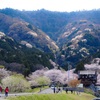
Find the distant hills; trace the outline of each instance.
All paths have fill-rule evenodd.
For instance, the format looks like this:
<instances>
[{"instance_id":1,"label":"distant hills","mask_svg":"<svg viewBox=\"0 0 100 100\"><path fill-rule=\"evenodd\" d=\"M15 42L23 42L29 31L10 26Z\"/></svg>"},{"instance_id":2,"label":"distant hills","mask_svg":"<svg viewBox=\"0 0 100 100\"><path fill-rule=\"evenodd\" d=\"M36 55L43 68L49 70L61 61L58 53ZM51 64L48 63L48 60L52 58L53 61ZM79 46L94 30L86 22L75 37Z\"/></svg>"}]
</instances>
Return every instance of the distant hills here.
<instances>
[{"instance_id":1,"label":"distant hills","mask_svg":"<svg viewBox=\"0 0 100 100\"><path fill-rule=\"evenodd\" d=\"M55 51L55 50L59 49L58 48L54 41L49 38L49 36L47 36L44 32L39 29L35 27L31 24L27 22L21 20L17 18L13 18L9 16L4 14L0 14L0 31L5 33L7 35L11 37L20 43L22 43L24 40L24 44L26 42L33 46L38 48L46 52L51 50L51 49Z\"/></svg>"},{"instance_id":2,"label":"distant hills","mask_svg":"<svg viewBox=\"0 0 100 100\"><path fill-rule=\"evenodd\" d=\"M62 61L63 58L65 61L69 61L74 63L78 63L80 61L84 58L86 58L91 55L94 54L100 50L100 26L99 24L95 24L86 20L78 20L80 21L76 21L72 23L67 24L64 28L61 33L62 33L58 40L58 44L61 46L62 44L61 50L60 48L61 54L59 55L63 57L60 57Z\"/></svg>"},{"instance_id":3,"label":"distant hills","mask_svg":"<svg viewBox=\"0 0 100 100\"><path fill-rule=\"evenodd\" d=\"M80 61L81 61L86 58L95 54L100 51L100 10L83 11L66 13L68 12L54 12L48 11L43 9L35 11L21 11L8 8L4 9L0 9L0 32L4 34L7 38L9 37L16 41L16 45L21 45L17 47L15 45L15 44L10 47L9 48L13 48L13 52L17 54L16 51L13 47L14 47L18 48L25 54L22 59L21 56L18 58L22 60L20 61L17 62L17 60L12 58L11 57L12 61L7 60L1 56L0 60L11 63L15 62L22 64L31 71L38 69L39 65L37 68L32 66L38 64L39 64L43 66L51 68L55 67L50 63L50 59L56 63L61 67L67 69L68 61L69 63L70 61L74 68ZM42 54L39 54L38 55L39 58L39 55L45 55L45 60L38 58L33 56L37 54L37 51ZM28 58L27 64L33 64L31 65L27 65L30 66L34 69L29 69L23 62L23 58L26 62ZM27 57L26 59L24 59L26 54L26 50L27 52ZM1 45L0 43L0 49L4 49ZM8 45L7 41L4 42ZM19 48L20 46L23 48ZM4 47L6 48L8 49L8 47ZM30 55L29 59L28 55ZM7 57L9 58L8 54ZM33 54L32 56L31 53Z\"/></svg>"}]
</instances>

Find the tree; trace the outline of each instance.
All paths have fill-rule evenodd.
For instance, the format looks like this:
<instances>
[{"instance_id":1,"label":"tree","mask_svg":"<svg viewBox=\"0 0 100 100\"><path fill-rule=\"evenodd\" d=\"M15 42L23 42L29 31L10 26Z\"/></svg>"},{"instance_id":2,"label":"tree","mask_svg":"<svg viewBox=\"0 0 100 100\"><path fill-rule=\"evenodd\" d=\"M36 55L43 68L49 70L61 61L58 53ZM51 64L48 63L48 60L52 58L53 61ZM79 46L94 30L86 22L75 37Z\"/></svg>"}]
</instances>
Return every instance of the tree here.
<instances>
[{"instance_id":1,"label":"tree","mask_svg":"<svg viewBox=\"0 0 100 100\"><path fill-rule=\"evenodd\" d=\"M32 81L37 79L39 77L44 76L44 70L38 70L36 71L31 74L30 73L28 77L26 77L28 81Z\"/></svg>"},{"instance_id":2,"label":"tree","mask_svg":"<svg viewBox=\"0 0 100 100\"><path fill-rule=\"evenodd\" d=\"M0 81L4 78L8 76L9 76L9 71L5 70L7 69L1 68L0 69Z\"/></svg>"},{"instance_id":3,"label":"tree","mask_svg":"<svg viewBox=\"0 0 100 100\"><path fill-rule=\"evenodd\" d=\"M27 77L27 79L31 84L31 86L38 86L40 84L40 80L43 81L44 78L45 80L45 77L49 78L49 79L51 83L51 84L58 85L58 86L61 85L65 85L68 81L68 72L60 70L54 69L49 70L45 69L47 70L38 70L29 75L29 77ZM72 69L70 72L70 78L77 78L77 74L74 74ZM42 77L43 79L41 79Z\"/></svg>"},{"instance_id":4,"label":"tree","mask_svg":"<svg viewBox=\"0 0 100 100\"><path fill-rule=\"evenodd\" d=\"M68 83L69 86L71 87L75 87L79 84L80 84L81 81L77 79L72 79L74 80L70 80Z\"/></svg>"},{"instance_id":5,"label":"tree","mask_svg":"<svg viewBox=\"0 0 100 100\"><path fill-rule=\"evenodd\" d=\"M1 66L0 64L0 69L2 69L6 67L2 65Z\"/></svg>"},{"instance_id":6,"label":"tree","mask_svg":"<svg viewBox=\"0 0 100 100\"><path fill-rule=\"evenodd\" d=\"M25 90L30 88L30 85L28 81L27 82L23 75L15 74L17 75L12 75L7 77L3 79L2 80L1 82L3 87L6 88L4 87L9 87L9 90L12 92L20 92L25 91Z\"/></svg>"},{"instance_id":7,"label":"tree","mask_svg":"<svg viewBox=\"0 0 100 100\"><path fill-rule=\"evenodd\" d=\"M38 86L49 85L50 83L50 79L44 75L45 70L38 70L29 75L29 77L27 77L27 80L30 82L31 86L35 86L33 87Z\"/></svg>"},{"instance_id":8,"label":"tree","mask_svg":"<svg viewBox=\"0 0 100 100\"><path fill-rule=\"evenodd\" d=\"M56 84L59 83L63 83L63 72L62 74L61 70L60 70L52 69L54 70L49 70L45 72L45 76L46 76L50 79L52 83Z\"/></svg>"},{"instance_id":9,"label":"tree","mask_svg":"<svg viewBox=\"0 0 100 100\"><path fill-rule=\"evenodd\" d=\"M78 73L78 71L83 70L85 69L84 64L85 63L82 62L78 63L76 67L75 72Z\"/></svg>"},{"instance_id":10,"label":"tree","mask_svg":"<svg viewBox=\"0 0 100 100\"><path fill-rule=\"evenodd\" d=\"M37 83L41 86L48 85L50 84L50 79L48 77L44 76L40 77L36 79Z\"/></svg>"}]
</instances>

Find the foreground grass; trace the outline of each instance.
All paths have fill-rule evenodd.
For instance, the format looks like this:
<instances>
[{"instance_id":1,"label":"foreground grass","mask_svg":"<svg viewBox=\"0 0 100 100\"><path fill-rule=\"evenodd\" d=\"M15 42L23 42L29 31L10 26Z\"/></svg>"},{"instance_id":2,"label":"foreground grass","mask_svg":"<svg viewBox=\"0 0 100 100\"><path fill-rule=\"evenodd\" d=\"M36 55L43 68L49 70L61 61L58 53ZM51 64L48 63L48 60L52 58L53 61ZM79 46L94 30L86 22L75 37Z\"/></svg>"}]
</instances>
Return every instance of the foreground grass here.
<instances>
[{"instance_id":1,"label":"foreground grass","mask_svg":"<svg viewBox=\"0 0 100 100\"><path fill-rule=\"evenodd\" d=\"M61 93L59 94L34 94L31 96L25 96L11 97L7 99L10 100L91 100L96 97L94 97L94 96L90 94L82 93L80 95L68 93L69 94Z\"/></svg>"},{"instance_id":2,"label":"foreground grass","mask_svg":"<svg viewBox=\"0 0 100 100\"><path fill-rule=\"evenodd\" d=\"M27 92L32 93L30 92L34 93L32 92L38 93L40 90L40 87L38 87L36 88L27 90L24 92ZM45 86L41 88L43 90L47 89L48 87L49 89L49 86Z\"/></svg>"}]
</instances>

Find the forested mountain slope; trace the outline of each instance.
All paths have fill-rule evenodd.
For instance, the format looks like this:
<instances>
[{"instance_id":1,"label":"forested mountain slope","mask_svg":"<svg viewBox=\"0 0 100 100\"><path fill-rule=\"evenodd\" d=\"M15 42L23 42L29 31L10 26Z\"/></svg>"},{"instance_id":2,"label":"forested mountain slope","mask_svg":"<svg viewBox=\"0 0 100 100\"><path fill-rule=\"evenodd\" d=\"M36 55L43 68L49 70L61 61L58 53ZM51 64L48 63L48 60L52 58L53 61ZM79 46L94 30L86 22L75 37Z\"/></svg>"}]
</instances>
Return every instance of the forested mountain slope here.
<instances>
[{"instance_id":1,"label":"forested mountain slope","mask_svg":"<svg viewBox=\"0 0 100 100\"><path fill-rule=\"evenodd\" d=\"M49 60L51 59L52 55L42 52L39 50L33 47L31 49L30 46L27 45L27 46L20 44L10 37L6 36L4 33L0 32L0 65L4 65L6 69L7 68L9 70L14 71L19 73L23 73L25 75L29 74L29 73L38 69L44 68L47 67L50 69L53 68L53 67L50 62Z\"/></svg>"},{"instance_id":2,"label":"forested mountain slope","mask_svg":"<svg viewBox=\"0 0 100 100\"><path fill-rule=\"evenodd\" d=\"M62 33L58 40L58 43L61 47L61 51L60 49L61 54L59 55L62 57L58 57L62 60L59 62L63 62L62 59L65 61L69 61L73 63L77 63L82 60L82 59L94 54L100 50L100 26L99 24L95 24L89 21L85 20L78 20L80 21L76 21L72 23L67 24L64 28L63 30L62 28Z\"/></svg>"},{"instance_id":3,"label":"forested mountain slope","mask_svg":"<svg viewBox=\"0 0 100 100\"><path fill-rule=\"evenodd\" d=\"M67 68L68 62L72 62L70 63L75 66L78 63L82 60L88 57L93 55L100 50L100 10L83 11L71 12L70 13L66 12L54 12L43 9L35 11L21 11L8 8L4 9L1 9L0 12L0 31L5 33L6 35L11 37L17 41L18 43L29 47L29 48L33 48L34 47L38 49L42 52L46 53L50 54L49 53L53 54L53 58L55 58L55 60L54 60L60 67Z\"/></svg>"},{"instance_id":4,"label":"forested mountain slope","mask_svg":"<svg viewBox=\"0 0 100 100\"><path fill-rule=\"evenodd\" d=\"M6 35L11 37L17 41L18 42L23 44L23 42L25 43L29 43L32 48L33 46L43 51L48 52L55 52L58 48L58 47L55 42L51 39L50 39L48 35L47 35L42 31L39 29L35 27L31 24L27 22L21 20L17 18L13 18L7 15L0 13L0 31L5 33Z\"/></svg>"}]
</instances>

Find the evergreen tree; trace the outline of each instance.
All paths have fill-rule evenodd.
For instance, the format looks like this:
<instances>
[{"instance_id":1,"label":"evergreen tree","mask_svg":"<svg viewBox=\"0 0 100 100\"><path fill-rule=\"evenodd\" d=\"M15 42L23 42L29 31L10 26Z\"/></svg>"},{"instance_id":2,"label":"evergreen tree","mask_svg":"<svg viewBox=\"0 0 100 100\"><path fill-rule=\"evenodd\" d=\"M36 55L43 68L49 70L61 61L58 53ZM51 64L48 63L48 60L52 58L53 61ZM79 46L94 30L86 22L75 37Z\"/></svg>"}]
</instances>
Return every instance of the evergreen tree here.
<instances>
[{"instance_id":1,"label":"evergreen tree","mask_svg":"<svg viewBox=\"0 0 100 100\"><path fill-rule=\"evenodd\" d=\"M78 73L78 71L83 70L85 70L84 64L85 63L81 62L77 64L75 71L75 73Z\"/></svg>"}]
</instances>

